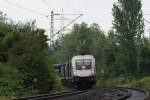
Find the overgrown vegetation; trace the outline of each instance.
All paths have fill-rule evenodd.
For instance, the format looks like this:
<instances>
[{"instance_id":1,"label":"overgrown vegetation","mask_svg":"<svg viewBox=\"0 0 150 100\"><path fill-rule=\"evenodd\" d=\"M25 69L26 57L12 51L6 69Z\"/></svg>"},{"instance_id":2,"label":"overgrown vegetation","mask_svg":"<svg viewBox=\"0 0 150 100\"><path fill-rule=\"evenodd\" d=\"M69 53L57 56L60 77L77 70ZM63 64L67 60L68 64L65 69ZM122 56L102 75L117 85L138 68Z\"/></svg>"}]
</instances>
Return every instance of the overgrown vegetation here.
<instances>
[{"instance_id":1,"label":"overgrown vegetation","mask_svg":"<svg viewBox=\"0 0 150 100\"><path fill-rule=\"evenodd\" d=\"M57 63L64 63L69 60L70 60L72 56L79 54L92 54L94 55L96 59L97 75L98 85L104 86L134 86L130 84L134 84L134 80L140 81L138 82L144 84L147 89L148 88L146 84L144 82L145 78L141 79L150 75L150 42L148 38L144 36L144 22L143 17L141 0L118 0L118 2L114 3L112 11L112 14L114 18L113 21L113 28L108 32L107 33L102 31L99 25L95 23L91 25L90 26L85 23L79 24L75 24L71 32L63 36L55 42L54 46L54 50L53 57Z\"/></svg>"},{"instance_id":2,"label":"overgrown vegetation","mask_svg":"<svg viewBox=\"0 0 150 100\"><path fill-rule=\"evenodd\" d=\"M112 13L114 18L113 23L113 28L107 33L101 30L100 26L95 23L91 25L84 23L74 25L71 32L62 36L54 42L52 49L48 47L46 34L44 36L44 30L40 29L35 26L35 22L19 23L15 24L12 20L7 19L6 14L0 13L0 95L2 98L23 96L49 92L55 89L63 89L59 81L58 77L55 73L52 64L55 63L64 63L70 60L74 55L83 54L92 54L96 58L97 78L97 85L102 86L123 86L143 88L149 90L150 78L150 40L146 37L144 37L144 22L143 20L141 0L117 0L119 1L113 5Z\"/></svg>"},{"instance_id":3,"label":"overgrown vegetation","mask_svg":"<svg viewBox=\"0 0 150 100\"><path fill-rule=\"evenodd\" d=\"M24 23L20 23L16 24L10 20L6 20L6 16L2 13L1 12L0 19L0 70L0 96L5 97L14 97L37 94L42 93L46 93L51 91L55 89L61 89L61 86L57 78L52 65L51 54L49 51L50 47L49 49L47 42L47 37L48 36L44 35L44 30L40 29L38 29L35 25L35 21L31 22Z\"/></svg>"}]
</instances>

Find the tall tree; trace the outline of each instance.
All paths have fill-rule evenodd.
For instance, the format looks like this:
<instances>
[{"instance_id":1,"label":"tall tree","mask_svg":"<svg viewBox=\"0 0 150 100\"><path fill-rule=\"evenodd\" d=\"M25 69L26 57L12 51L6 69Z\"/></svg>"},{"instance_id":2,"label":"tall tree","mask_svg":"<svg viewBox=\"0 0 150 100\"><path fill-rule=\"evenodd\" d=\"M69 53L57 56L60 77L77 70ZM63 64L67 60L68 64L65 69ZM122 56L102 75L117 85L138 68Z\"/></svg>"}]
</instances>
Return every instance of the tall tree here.
<instances>
[{"instance_id":1,"label":"tall tree","mask_svg":"<svg viewBox=\"0 0 150 100\"><path fill-rule=\"evenodd\" d=\"M91 44L92 53L96 59L97 78L98 79L102 78L101 76L103 75L100 75L104 73L100 73L105 70L106 66L106 58L105 60L106 55L105 51L107 47L107 38L104 33L101 29L99 25L95 23L91 25L90 28L91 31L90 31L92 35L91 37L93 38L92 45Z\"/></svg>"},{"instance_id":2,"label":"tall tree","mask_svg":"<svg viewBox=\"0 0 150 100\"><path fill-rule=\"evenodd\" d=\"M86 25L88 24L82 23L78 28L77 32L75 29L71 32L75 32L76 34L76 41L78 41L77 44L78 44L77 47L77 53L80 54L89 54L90 52L89 44L90 45L92 41L91 33L90 32L90 28Z\"/></svg>"},{"instance_id":3,"label":"tall tree","mask_svg":"<svg viewBox=\"0 0 150 100\"><path fill-rule=\"evenodd\" d=\"M93 39L91 29L86 23L83 23L79 24L75 24L73 27L72 31L68 34L65 35L55 42L54 47L54 52L55 50L54 57L56 59L57 59L61 62L65 62L71 59L73 55L85 54L89 54L91 53L91 49L90 47L92 43ZM60 61L61 59L62 61Z\"/></svg>"},{"instance_id":4,"label":"tall tree","mask_svg":"<svg viewBox=\"0 0 150 100\"><path fill-rule=\"evenodd\" d=\"M141 8L142 8L141 0L118 0L118 2L113 5L112 13L114 18L113 23L113 25L116 30L118 42L119 47L120 51L120 54L119 52L116 61L116 63L121 70L119 71L125 71L129 72L129 74L136 72L138 69L139 71L139 60L140 56L139 52L141 39L141 35L144 31L144 27L143 16Z\"/></svg>"},{"instance_id":5,"label":"tall tree","mask_svg":"<svg viewBox=\"0 0 150 100\"><path fill-rule=\"evenodd\" d=\"M40 29L35 26L35 22L20 23L16 24L12 22L11 23L6 21L4 16L0 14L0 89L0 95L3 96L18 96L25 95L29 93L31 95L34 93L48 92L53 89L61 89L61 86L58 81L52 65L52 60L50 56L48 55L51 55L48 50L49 48L47 42L47 37L44 33L44 30ZM43 87L44 84L44 89Z\"/></svg>"}]
</instances>

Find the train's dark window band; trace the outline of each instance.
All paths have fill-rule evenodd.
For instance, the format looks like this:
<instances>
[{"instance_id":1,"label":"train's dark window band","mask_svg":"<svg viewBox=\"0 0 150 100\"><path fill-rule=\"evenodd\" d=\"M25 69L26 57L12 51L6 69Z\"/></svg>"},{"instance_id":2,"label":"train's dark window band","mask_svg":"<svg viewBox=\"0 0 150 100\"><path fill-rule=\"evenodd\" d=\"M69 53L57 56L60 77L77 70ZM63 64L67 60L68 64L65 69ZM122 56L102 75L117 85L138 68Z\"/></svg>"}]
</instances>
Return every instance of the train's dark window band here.
<instances>
[{"instance_id":1,"label":"train's dark window band","mask_svg":"<svg viewBox=\"0 0 150 100\"><path fill-rule=\"evenodd\" d=\"M91 69L92 63L92 59L80 59L76 60L76 70L82 70L87 69Z\"/></svg>"}]
</instances>

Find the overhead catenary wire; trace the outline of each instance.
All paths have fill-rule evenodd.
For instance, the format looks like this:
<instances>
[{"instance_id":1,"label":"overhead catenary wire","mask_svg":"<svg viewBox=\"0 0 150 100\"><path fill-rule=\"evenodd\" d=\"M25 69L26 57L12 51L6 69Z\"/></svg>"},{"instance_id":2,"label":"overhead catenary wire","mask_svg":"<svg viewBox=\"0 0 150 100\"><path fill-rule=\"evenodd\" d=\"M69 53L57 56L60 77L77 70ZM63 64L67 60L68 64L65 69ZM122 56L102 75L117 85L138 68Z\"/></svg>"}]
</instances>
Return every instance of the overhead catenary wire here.
<instances>
[{"instance_id":1,"label":"overhead catenary wire","mask_svg":"<svg viewBox=\"0 0 150 100\"><path fill-rule=\"evenodd\" d=\"M8 0L2 0L4 1L11 5L16 7L22 9L31 13L33 13L37 15L44 16L46 17L47 15L44 14L30 9L26 8L12 2Z\"/></svg>"},{"instance_id":2,"label":"overhead catenary wire","mask_svg":"<svg viewBox=\"0 0 150 100\"><path fill-rule=\"evenodd\" d=\"M150 21L149 21L144 18L144 21L148 23L149 25L150 23Z\"/></svg>"},{"instance_id":3,"label":"overhead catenary wire","mask_svg":"<svg viewBox=\"0 0 150 100\"><path fill-rule=\"evenodd\" d=\"M56 14L59 15L81 15L79 14L69 14L65 13L67 14L63 13L65 14Z\"/></svg>"},{"instance_id":4,"label":"overhead catenary wire","mask_svg":"<svg viewBox=\"0 0 150 100\"><path fill-rule=\"evenodd\" d=\"M66 25L61 29L53 35L51 36L53 37L58 34L71 24L83 15L84 14L80 14L79 16Z\"/></svg>"},{"instance_id":5,"label":"overhead catenary wire","mask_svg":"<svg viewBox=\"0 0 150 100\"><path fill-rule=\"evenodd\" d=\"M53 7L45 0L41 0L48 8L52 8L55 12L59 13L60 12Z\"/></svg>"},{"instance_id":6,"label":"overhead catenary wire","mask_svg":"<svg viewBox=\"0 0 150 100\"><path fill-rule=\"evenodd\" d=\"M144 21L148 23L149 25L150 23L150 21L149 21L144 18ZM150 35L150 29L148 29L149 33ZM149 38L150 40L150 36L149 34Z\"/></svg>"},{"instance_id":7,"label":"overhead catenary wire","mask_svg":"<svg viewBox=\"0 0 150 100\"><path fill-rule=\"evenodd\" d=\"M44 14L37 11L32 10L17 4L9 0L2 0L7 3L8 3L8 4L18 8L24 10L33 14L39 15L42 16L49 18L49 15ZM46 0L42 0L46 6L47 5L49 7L50 7L55 11L59 13L54 13L54 15L78 15L80 16L76 18L69 23L63 27L61 27L63 28L59 30L56 32L57 33L49 37L53 37L57 34L58 34L65 29L76 20L84 14L61 14L54 8L50 6ZM66 20L70 20L68 19L63 16L63 18Z\"/></svg>"},{"instance_id":8,"label":"overhead catenary wire","mask_svg":"<svg viewBox=\"0 0 150 100\"><path fill-rule=\"evenodd\" d=\"M46 0L42 0L42 1L48 8L52 8L54 11L58 13L59 14L54 14L57 15L63 15L61 14L60 14L58 10L57 10L49 4ZM81 15L79 14L62 14L65 15Z\"/></svg>"},{"instance_id":9,"label":"overhead catenary wire","mask_svg":"<svg viewBox=\"0 0 150 100\"><path fill-rule=\"evenodd\" d=\"M65 30L63 29L65 29L76 20L84 14L66 14L68 13L64 14L62 10L62 13L61 13L53 7L45 0L40 0L52 11L50 12L54 12L56 13L51 13L51 20L51 24L49 25L53 28L49 29L51 30L50 34L50 38L49 37L50 41L50 45L52 41L53 43L53 40L50 40L53 39L53 37L63 31ZM61 20L61 29L56 32L57 33L53 34L53 29L54 31L53 26L54 27L52 23L54 23L52 21L54 21L55 20ZM80 16L74 19L70 21L72 22L70 22L66 25L64 27L64 21L67 21L65 20L69 21L71 19L66 18L64 15L72 16L73 15ZM58 16L62 16L61 17L60 19L56 18L58 19L55 18L56 19L53 18L52 20L52 15L54 17L54 15Z\"/></svg>"},{"instance_id":10,"label":"overhead catenary wire","mask_svg":"<svg viewBox=\"0 0 150 100\"><path fill-rule=\"evenodd\" d=\"M47 6L50 10L50 8L56 12L56 13L53 14L55 15L61 15L60 12L53 7L45 0L40 0ZM70 20L68 18L64 17L65 20Z\"/></svg>"}]
</instances>

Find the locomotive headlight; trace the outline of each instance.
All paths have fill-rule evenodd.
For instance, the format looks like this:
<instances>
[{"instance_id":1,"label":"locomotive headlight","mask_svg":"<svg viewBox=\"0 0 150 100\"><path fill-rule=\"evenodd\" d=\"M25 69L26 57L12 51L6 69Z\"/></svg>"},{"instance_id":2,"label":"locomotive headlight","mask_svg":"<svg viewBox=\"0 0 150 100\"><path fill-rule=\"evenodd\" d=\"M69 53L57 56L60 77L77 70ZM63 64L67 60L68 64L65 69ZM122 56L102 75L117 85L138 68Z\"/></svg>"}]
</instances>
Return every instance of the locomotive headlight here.
<instances>
[{"instance_id":1,"label":"locomotive headlight","mask_svg":"<svg viewBox=\"0 0 150 100\"><path fill-rule=\"evenodd\" d=\"M92 70L92 74L96 73L94 72L96 71Z\"/></svg>"},{"instance_id":2,"label":"locomotive headlight","mask_svg":"<svg viewBox=\"0 0 150 100\"><path fill-rule=\"evenodd\" d=\"M76 74L75 70L74 72L73 72L75 76Z\"/></svg>"},{"instance_id":3,"label":"locomotive headlight","mask_svg":"<svg viewBox=\"0 0 150 100\"><path fill-rule=\"evenodd\" d=\"M87 67L83 66L82 65L82 69L85 69Z\"/></svg>"}]
</instances>

